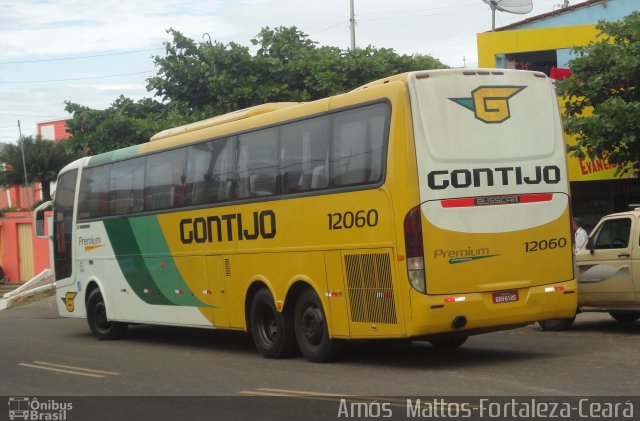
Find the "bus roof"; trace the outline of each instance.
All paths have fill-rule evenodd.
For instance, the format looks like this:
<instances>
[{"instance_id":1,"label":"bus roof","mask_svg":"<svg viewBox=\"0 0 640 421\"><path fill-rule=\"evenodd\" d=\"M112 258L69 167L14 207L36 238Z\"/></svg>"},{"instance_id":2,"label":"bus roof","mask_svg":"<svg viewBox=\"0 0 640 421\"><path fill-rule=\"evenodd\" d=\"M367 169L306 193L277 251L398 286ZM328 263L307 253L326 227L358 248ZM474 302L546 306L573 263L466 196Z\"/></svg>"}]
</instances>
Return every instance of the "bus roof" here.
<instances>
[{"instance_id":1,"label":"bus roof","mask_svg":"<svg viewBox=\"0 0 640 421\"><path fill-rule=\"evenodd\" d=\"M178 135L231 122L274 111L292 107L301 104L298 102L279 102L275 103L268 103L255 106L221 115L204 120L168 129L160 132L151 137L150 141L154 141Z\"/></svg>"}]
</instances>

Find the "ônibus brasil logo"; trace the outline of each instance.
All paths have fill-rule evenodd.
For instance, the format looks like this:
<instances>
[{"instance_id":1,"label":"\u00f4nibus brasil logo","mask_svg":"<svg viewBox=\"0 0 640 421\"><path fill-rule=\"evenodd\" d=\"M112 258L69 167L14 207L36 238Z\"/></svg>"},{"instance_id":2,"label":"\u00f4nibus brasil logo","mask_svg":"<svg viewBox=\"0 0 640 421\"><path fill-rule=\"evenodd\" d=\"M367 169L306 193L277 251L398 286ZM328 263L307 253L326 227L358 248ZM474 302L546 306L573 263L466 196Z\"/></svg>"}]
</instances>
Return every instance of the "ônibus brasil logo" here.
<instances>
[{"instance_id":1,"label":"\u00f4nibus brasil logo","mask_svg":"<svg viewBox=\"0 0 640 421\"><path fill-rule=\"evenodd\" d=\"M488 124L497 123L501 123L510 118L509 99L517 94L527 86L480 86L471 92L472 97L466 98L448 98L452 101L474 112L475 118Z\"/></svg>"}]
</instances>

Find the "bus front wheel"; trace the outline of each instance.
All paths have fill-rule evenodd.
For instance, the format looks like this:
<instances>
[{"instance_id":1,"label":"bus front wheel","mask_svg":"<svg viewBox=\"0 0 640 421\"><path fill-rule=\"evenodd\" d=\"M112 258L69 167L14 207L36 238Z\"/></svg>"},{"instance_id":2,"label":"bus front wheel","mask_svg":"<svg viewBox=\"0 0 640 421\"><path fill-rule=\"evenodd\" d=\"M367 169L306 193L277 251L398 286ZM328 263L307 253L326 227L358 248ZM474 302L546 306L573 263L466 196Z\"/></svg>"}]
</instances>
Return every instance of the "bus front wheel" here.
<instances>
[{"instance_id":1,"label":"bus front wheel","mask_svg":"<svg viewBox=\"0 0 640 421\"><path fill-rule=\"evenodd\" d=\"M126 323L116 322L110 322L107 318L106 306L100 290L96 288L88 296L86 305L87 313L87 319L90 330L99 340L107 340L120 339L125 335L128 326Z\"/></svg>"},{"instance_id":2,"label":"bus front wheel","mask_svg":"<svg viewBox=\"0 0 640 421\"><path fill-rule=\"evenodd\" d=\"M310 289L306 289L298 296L295 307L294 315L295 333L297 342L301 352L308 361L317 362L328 362L335 358L338 351L339 343L329 337L327 321L321 302L316 293Z\"/></svg>"},{"instance_id":3,"label":"bus front wheel","mask_svg":"<svg viewBox=\"0 0 640 421\"><path fill-rule=\"evenodd\" d=\"M260 354L267 358L285 358L290 356L295 350L295 338L291 318L287 313L278 312L275 306L273 298L269 290L265 288L261 288L254 296L251 304L250 317L251 334L255 345Z\"/></svg>"}]
</instances>

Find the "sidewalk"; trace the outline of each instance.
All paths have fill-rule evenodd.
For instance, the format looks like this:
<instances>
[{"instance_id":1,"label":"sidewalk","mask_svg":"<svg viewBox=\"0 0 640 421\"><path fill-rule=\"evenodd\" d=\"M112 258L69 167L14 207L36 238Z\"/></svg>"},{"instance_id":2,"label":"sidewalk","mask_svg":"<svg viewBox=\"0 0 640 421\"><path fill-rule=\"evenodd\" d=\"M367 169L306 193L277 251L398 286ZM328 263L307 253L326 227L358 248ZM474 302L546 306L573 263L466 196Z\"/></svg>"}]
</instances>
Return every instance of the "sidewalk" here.
<instances>
[{"instance_id":1,"label":"sidewalk","mask_svg":"<svg viewBox=\"0 0 640 421\"><path fill-rule=\"evenodd\" d=\"M54 275L51 271L47 269L29 281L22 284L20 286L13 290L0 295L0 311L12 307L14 303L20 302L33 296L36 294L53 290L55 283Z\"/></svg>"}]
</instances>

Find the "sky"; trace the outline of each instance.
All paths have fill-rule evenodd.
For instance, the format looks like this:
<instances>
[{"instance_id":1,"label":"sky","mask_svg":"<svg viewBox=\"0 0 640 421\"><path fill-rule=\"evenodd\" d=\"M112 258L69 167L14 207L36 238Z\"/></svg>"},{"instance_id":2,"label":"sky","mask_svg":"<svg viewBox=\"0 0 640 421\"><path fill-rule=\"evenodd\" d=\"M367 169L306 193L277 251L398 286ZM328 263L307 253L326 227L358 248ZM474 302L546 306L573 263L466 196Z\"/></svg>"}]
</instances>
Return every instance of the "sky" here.
<instances>
[{"instance_id":1,"label":"sky","mask_svg":"<svg viewBox=\"0 0 640 421\"><path fill-rule=\"evenodd\" d=\"M96 109L105 109L120 95L136 100L154 95L146 89L146 79L156 74L152 56L164 54L163 42L171 41L166 29L172 28L199 42L213 40L251 46L250 41L263 27L295 26L320 44L348 49L350 44L349 18L350 0L98 0L0 0L0 143L14 143L19 139L18 120L23 136L36 135L38 123L71 117L64 109L66 100ZM356 47L392 48L400 54L428 54L453 67L477 67L476 34L491 30L491 9L481 0L354 0L356 25ZM556 9L563 0L533 0L533 11L526 15L496 12L496 28ZM572 0L571 5L584 1Z\"/></svg>"}]
</instances>

